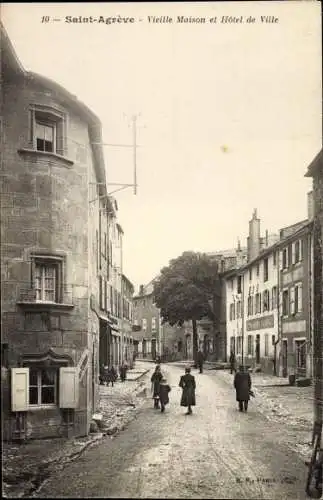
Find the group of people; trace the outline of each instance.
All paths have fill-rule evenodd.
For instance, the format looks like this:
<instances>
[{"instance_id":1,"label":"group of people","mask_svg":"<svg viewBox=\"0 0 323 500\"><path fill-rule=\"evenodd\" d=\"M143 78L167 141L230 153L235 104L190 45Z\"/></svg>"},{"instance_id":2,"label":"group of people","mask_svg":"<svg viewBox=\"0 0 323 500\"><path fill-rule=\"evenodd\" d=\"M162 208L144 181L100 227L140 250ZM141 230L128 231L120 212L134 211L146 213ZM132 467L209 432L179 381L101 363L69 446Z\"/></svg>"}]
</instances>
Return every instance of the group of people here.
<instances>
[{"instance_id":1,"label":"group of people","mask_svg":"<svg viewBox=\"0 0 323 500\"><path fill-rule=\"evenodd\" d=\"M155 409L160 409L162 413L165 411L165 407L169 402L169 393L171 392L171 388L168 383L164 375L162 374L160 365L158 363L151 378L154 404ZM187 408L187 414L192 414L192 406L196 405L195 391L196 387L195 377L190 372L191 370L188 366L185 370L185 375L181 376L179 383L179 385L182 389L182 395L180 405Z\"/></svg>"},{"instance_id":2,"label":"group of people","mask_svg":"<svg viewBox=\"0 0 323 500\"><path fill-rule=\"evenodd\" d=\"M111 382L111 387L113 387L118 378L118 374L116 368L112 365L102 365L100 371L99 379L100 383L100 385L105 385L109 386ZM122 363L122 364L119 368L119 374L121 382L124 382L126 379L128 369L128 365L126 363Z\"/></svg>"},{"instance_id":3,"label":"group of people","mask_svg":"<svg viewBox=\"0 0 323 500\"><path fill-rule=\"evenodd\" d=\"M247 412L250 396L254 396L252 389L251 390L252 384L249 372L245 370L244 366L240 364L239 371L235 373L233 384L236 392L236 399L238 403L240 412ZM160 409L162 413L165 411L165 407L169 402L169 394L171 389L165 377L162 373L160 365L158 363L151 378L154 404L155 409ZM180 377L179 385L182 389L182 393L180 405L187 408L187 414L192 414L192 406L196 406L196 398L195 394L196 386L195 378L191 373L190 367L185 367L185 374Z\"/></svg>"}]
</instances>

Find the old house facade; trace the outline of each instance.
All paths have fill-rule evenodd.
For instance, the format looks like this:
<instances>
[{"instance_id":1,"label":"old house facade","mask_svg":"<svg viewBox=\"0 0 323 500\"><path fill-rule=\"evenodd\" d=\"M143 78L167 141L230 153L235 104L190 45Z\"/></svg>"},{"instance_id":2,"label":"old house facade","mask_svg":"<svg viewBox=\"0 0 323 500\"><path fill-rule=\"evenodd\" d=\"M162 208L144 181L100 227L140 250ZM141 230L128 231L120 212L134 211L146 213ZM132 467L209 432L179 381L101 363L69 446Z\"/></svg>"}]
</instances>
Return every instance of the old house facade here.
<instances>
[{"instance_id":1,"label":"old house facade","mask_svg":"<svg viewBox=\"0 0 323 500\"><path fill-rule=\"evenodd\" d=\"M323 384L323 365L322 361L323 351L323 253L323 150L321 149L309 166L307 170L306 176L313 178L313 242L313 311L312 315L313 319L313 369L314 391L315 404L314 407L314 421L318 429L322 428L323 406L322 402Z\"/></svg>"},{"instance_id":2,"label":"old house facade","mask_svg":"<svg viewBox=\"0 0 323 500\"><path fill-rule=\"evenodd\" d=\"M311 334L311 317L310 313L311 295L310 285L311 263L311 221L305 220L281 230L278 237L267 238L261 245L260 230L260 222L255 212L249 224L248 251L248 263L226 275L226 281L227 353L228 357L231 351L235 352L238 363L242 361L251 367L260 367L263 371L287 376L295 373L299 376L310 376L311 370L310 356Z\"/></svg>"},{"instance_id":3,"label":"old house facade","mask_svg":"<svg viewBox=\"0 0 323 500\"><path fill-rule=\"evenodd\" d=\"M104 337L111 328L120 338L120 325L110 314L108 289L111 281L111 258L114 243L109 234L116 225L117 204L108 194L106 188L106 174L102 149L101 124L96 115L73 95L55 82L37 74L25 71L18 59L5 30L1 26L1 49L3 105L2 110L1 241L2 354L4 439L86 435L98 400L98 381L100 357L105 350Z\"/></svg>"}]
</instances>

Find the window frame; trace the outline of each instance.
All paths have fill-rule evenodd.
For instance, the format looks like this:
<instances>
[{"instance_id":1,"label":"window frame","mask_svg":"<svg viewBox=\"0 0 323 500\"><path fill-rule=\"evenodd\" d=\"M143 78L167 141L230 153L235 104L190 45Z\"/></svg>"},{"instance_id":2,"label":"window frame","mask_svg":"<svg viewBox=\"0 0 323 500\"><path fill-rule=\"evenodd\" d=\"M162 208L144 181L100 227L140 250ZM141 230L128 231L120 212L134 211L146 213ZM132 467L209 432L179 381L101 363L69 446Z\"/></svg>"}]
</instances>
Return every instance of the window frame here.
<instances>
[{"instance_id":1,"label":"window frame","mask_svg":"<svg viewBox=\"0 0 323 500\"><path fill-rule=\"evenodd\" d=\"M37 409L54 408L58 407L59 403L58 393L59 387L59 370L55 367L49 367L29 366L29 400L30 398L30 388L37 387L38 400L37 404L31 404L29 401L29 409ZM54 403L41 403L42 391L42 387L54 387ZM55 374L55 379L53 385L42 385L42 370L52 370ZM33 370L37 372L37 385L30 384L30 372Z\"/></svg>"},{"instance_id":2,"label":"window frame","mask_svg":"<svg viewBox=\"0 0 323 500\"><path fill-rule=\"evenodd\" d=\"M265 282L269 280L269 259L267 258L266 257L263 261L263 281Z\"/></svg>"},{"instance_id":3,"label":"window frame","mask_svg":"<svg viewBox=\"0 0 323 500\"><path fill-rule=\"evenodd\" d=\"M35 290L35 302L41 304L58 304L62 303L63 299L64 270L64 261L63 257L56 256L50 255L39 255L35 254L31 256L32 262L32 268L31 285L33 290ZM50 267L54 268L55 272L54 279L55 279L54 294L54 301L42 299L37 299L37 292L38 288L36 286L36 271L37 267L40 267L45 270L45 269ZM42 286L41 290L43 294L45 292L44 283L46 278L42 271Z\"/></svg>"},{"instance_id":4,"label":"window frame","mask_svg":"<svg viewBox=\"0 0 323 500\"><path fill-rule=\"evenodd\" d=\"M30 105L30 140L33 150L42 153L53 154L65 157L67 156L66 145L67 145L66 122L66 114L58 109L49 106L45 106L37 104ZM37 148L37 141L36 128L37 124L53 128L53 151L42 150Z\"/></svg>"},{"instance_id":5,"label":"window frame","mask_svg":"<svg viewBox=\"0 0 323 500\"><path fill-rule=\"evenodd\" d=\"M290 297L290 296L288 288L284 289L283 288L282 297L282 315L286 317L287 316L289 316Z\"/></svg>"}]
</instances>

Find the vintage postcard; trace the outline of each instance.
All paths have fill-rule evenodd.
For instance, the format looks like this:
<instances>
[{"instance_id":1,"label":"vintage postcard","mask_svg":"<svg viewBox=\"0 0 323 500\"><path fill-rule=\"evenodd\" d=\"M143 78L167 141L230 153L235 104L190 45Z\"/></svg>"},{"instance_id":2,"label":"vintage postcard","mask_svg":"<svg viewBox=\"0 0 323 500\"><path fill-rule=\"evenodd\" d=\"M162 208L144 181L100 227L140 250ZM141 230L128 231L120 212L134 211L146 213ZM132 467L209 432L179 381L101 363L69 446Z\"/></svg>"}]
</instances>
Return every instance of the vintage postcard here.
<instances>
[{"instance_id":1,"label":"vintage postcard","mask_svg":"<svg viewBox=\"0 0 323 500\"><path fill-rule=\"evenodd\" d=\"M3 496L8 497L140 498L303 499L322 495L322 442L323 221L321 1L198 2L1 3L1 115L1 372L3 439Z\"/></svg>"}]
</instances>

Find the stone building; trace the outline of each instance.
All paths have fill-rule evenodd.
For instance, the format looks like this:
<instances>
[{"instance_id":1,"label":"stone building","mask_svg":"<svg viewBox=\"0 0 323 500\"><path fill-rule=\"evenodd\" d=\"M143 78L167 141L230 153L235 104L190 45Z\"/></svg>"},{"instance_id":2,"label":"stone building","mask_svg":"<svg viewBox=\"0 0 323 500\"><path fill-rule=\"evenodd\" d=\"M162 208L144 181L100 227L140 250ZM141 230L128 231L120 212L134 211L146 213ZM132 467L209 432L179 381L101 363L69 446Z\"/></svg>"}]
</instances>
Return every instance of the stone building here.
<instances>
[{"instance_id":1,"label":"stone building","mask_svg":"<svg viewBox=\"0 0 323 500\"><path fill-rule=\"evenodd\" d=\"M120 337L120 325L111 318L107 291L111 282L111 258L114 243L109 237L109 231L116 227L117 205L106 191L106 174L102 149L101 124L96 115L73 95L55 82L37 74L24 70L5 31L1 25L1 65L3 102L1 112L2 134L1 225L2 372L4 439L87 435L92 415L97 406L100 351L104 352L104 344L99 344L109 328L115 329Z\"/></svg>"},{"instance_id":2,"label":"stone building","mask_svg":"<svg viewBox=\"0 0 323 500\"><path fill-rule=\"evenodd\" d=\"M313 308L313 370L315 403L314 408L314 421L318 431L322 430L323 408L322 398L323 390L323 242L323 150L321 149L309 166L305 176L313 178L313 251L314 255L313 274L313 291L314 295Z\"/></svg>"},{"instance_id":3,"label":"stone building","mask_svg":"<svg viewBox=\"0 0 323 500\"><path fill-rule=\"evenodd\" d=\"M185 330L185 325L182 327L172 326L167 323L162 323L160 311L154 302L153 291L153 280L145 286L141 285L139 290L139 294L133 297L133 312L134 330L133 335L136 340L137 346L137 354L139 357L155 359L156 356L161 356L167 359L186 359L190 358L190 351L187 347L188 343L187 339L190 333Z\"/></svg>"},{"instance_id":4,"label":"stone building","mask_svg":"<svg viewBox=\"0 0 323 500\"><path fill-rule=\"evenodd\" d=\"M234 350L238 362L242 361L251 367L260 367L263 371L271 373L275 372L285 376L297 373L309 376L311 372L310 354L311 328L310 306L311 302L310 277L311 267L311 221L307 219L281 230L278 236L260 238L260 222L255 211L249 225L248 250L248 263L226 274L227 356Z\"/></svg>"}]
</instances>

